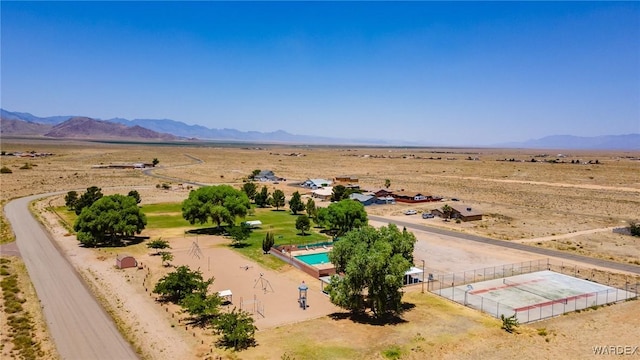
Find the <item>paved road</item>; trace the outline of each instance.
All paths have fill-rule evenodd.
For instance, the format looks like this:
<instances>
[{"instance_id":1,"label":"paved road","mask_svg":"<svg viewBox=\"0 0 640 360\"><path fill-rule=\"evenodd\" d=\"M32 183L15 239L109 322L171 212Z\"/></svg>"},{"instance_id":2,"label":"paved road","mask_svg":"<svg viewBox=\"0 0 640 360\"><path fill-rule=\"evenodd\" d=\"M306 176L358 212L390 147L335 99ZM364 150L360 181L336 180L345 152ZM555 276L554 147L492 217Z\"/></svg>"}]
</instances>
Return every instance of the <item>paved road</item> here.
<instances>
[{"instance_id":1,"label":"paved road","mask_svg":"<svg viewBox=\"0 0 640 360\"><path fill-rule=\"evenodd\" d=\"M459 238L491 245L499 246L532 253L540 254L546 256L560 258L572 261L584 263L600 267L612 269L631 273L640 274L640 266L629 264L620 263L602 259L593 258L576 254L563 252L556 250L536 247L524 244L494 239L468 234L407 222L387 219L383 217L369 215L368 218L373 221L387 223L391 223L411 229Z\"/></svg>"},{"instance_id":2,"label":"paved road","mask_svg":"<svg viewBox=\"0 0 640 360\"><path fill-rule=\"evenodd\" d=\"M30 201L54 194L41 194L15 200L5 205L5 214L12 226L17 244L41 303L46 321L60 356L64 359L116 359L121 360L138 358L129 344L121 335L112 320L98 303L72 266L55 246L49 234L33 217L27 208Z\"/></svg>"}]
</instances>

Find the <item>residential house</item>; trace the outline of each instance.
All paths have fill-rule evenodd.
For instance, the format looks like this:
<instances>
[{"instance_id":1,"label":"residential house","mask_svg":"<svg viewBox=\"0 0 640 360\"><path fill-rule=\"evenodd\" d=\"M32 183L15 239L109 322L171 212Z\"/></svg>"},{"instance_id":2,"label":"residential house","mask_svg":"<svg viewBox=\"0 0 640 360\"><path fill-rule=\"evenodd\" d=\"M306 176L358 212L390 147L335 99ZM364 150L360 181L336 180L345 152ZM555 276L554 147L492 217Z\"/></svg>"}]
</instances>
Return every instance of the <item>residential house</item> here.
<instances>
[{"instance_id":1,"label":"residential house","mask_svg":"<svg viewBox=\"0 0 640 360\"><path fill-rule=\"evenodd\" d=\"M460 204L449 205L452 209L452 213L451 217L457 219L467 222L467 221L471 221L482 220L482 212L478 211L477 209L473 209L472 207Z\"/></svg>"},{"instance_id":2,"label":"residential house","mask_svg":"<svg viewBox=\"0 0 640 360\"><path fill-rule=\"evenodd\" d=\"M280 181L284 180L283 178L275 176L274 172L270 170L261 170L255 177L254 175L254 180L263 182L270 181Z\"/></svg>"},{"instance_id":3,"label":"residential house","mask_svg":"<svg viewBox=\"0 0 640 360\"><path fill-rule=\"evenodd\" d=\"M312 197L317 198L323 200L330 200L333 192L333 187L326 187L322 188L316 189L312 191Z\"/></svg>"},{"instance_id":4,"label":"residential house","mask_svg":"<svg viewBox=\"0 0 640 360\"><path fill-rule=\"evenodd\" d=\"M389 196L380 197L376 197L376 201L375 199L376 204L395 204L395 198L389 195Z\"/></svg>"},{"instance_id":5,"label":"residential house","mask_svg":"<svg viewBox=\"0 0 640 360\"><path fill-rule=\"evenodd\" d=\"M429 194L424 194L417 192L411 192L402 190L400 191L394 192L390 195L393 196L397 202L411 203L426 202L439 201L442 199Z\"/></svg>"},{"instance_id":6,"label":"residential house","mask_svg":"<svg viewBox=\"0 0 640 360\"><path fill-rule=\"evenodd\" d=\"M353 193L349 195L350 199L358 201L365 206L371 205L376 203L376 197L371 194L367 194Z\"/></svg>"},{"instance_id":7,"label":"residential house","mask_svg":"<svg viewBox=\"0 0 640 360\"><path fill-rule=\"evenodd\" d=\"M336 183L340 183L353 184L358 183L359 179L357 177L345 175L341 175L343 176L337 176L333 179Z\"/></svg>"},{"instance_id":8,"label":"residential house","mask_svg":"<svg viewBox=\"0 0 640 360\"><path fill-rule=\"evenodd\" d=\"M313 190L331 186L333 182L331 180L321 179L308 179L302 183L301 186L312 189Z\"/></svg>"},{"instance_id":9,"label":"residential house","mask_svg":"<svg viewBox=\"0 0 640 360\"><path fill-rule=\"evenodd\" d=\"M379 189L373 192L376 197L381 198L385 197L392 196L393 193L394 192L388 189L384 188L383 189Z\"/></svg>"},{"instance_id":10,"label":"residential house","mask_svg":"<svg viewBox=\"0 0 640 360\"><path fill-rule=\"evenodd\" d=\"M448 205L453 209L450 216L453 219L459 219L464 222L471 221L482 220L482 212L472 208L472 207L460 204L452 204ZM432 209L431 212L434 216L445 217L445 216L441 208L436 209Z\"/></svg>"}]
</instances>

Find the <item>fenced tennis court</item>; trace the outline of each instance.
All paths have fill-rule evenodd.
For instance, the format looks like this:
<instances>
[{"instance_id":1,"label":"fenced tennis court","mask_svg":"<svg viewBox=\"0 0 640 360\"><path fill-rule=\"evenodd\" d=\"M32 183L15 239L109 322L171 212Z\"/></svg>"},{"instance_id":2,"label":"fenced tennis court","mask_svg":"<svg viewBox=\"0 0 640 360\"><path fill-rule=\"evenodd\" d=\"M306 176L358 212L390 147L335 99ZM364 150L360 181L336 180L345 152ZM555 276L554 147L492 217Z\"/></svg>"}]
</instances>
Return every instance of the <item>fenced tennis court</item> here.
<instances>
[{"instance_id":1,"label":"fenced tennis court","mask_svg":"<svg viewBox=\"0 0 640 360\"><path fill-rule=\"evenodd\" d=\"M619 302L638 297L638 284L627 286L624 290L544 269L535 271L538 263L525 266L507 266L498 271L490 272L492 279L481 281L469 281L470 277L464 276L456 282L452 281L451 286L446 287L447 283L435 282L431 291L439 295L470 307L490 314L498 318L502 315L508 317L515 314L520 323L527 323L560 315L565 313L602 305ZM488 274L483 271L482 278ZM479 274L475 271L474 279ZM513 276L514 271L519 274ZM529 269L534 270L525 273Z\"/></svg>"}]
</instances>

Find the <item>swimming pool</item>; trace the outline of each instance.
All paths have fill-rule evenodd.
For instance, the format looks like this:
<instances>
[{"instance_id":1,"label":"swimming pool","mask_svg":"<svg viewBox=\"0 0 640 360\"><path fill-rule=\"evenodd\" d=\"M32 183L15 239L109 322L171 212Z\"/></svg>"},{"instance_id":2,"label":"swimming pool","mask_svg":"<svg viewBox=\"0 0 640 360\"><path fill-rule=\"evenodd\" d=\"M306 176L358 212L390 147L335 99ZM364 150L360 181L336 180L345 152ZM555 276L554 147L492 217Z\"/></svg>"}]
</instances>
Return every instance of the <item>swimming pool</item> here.
<instances>
[{"instance_id":1,"label":"swimming pool","mask_svg":"<svg viewBox=\"0 0 640 360\"><path fill-rule=\"evenodd\" d=\"M330 262L328 258L328 252L323 252L321 253L309 254L294 256L294 257L300 261L312 266L315 265L330 263Z\"/></svg>"}]
</instances>

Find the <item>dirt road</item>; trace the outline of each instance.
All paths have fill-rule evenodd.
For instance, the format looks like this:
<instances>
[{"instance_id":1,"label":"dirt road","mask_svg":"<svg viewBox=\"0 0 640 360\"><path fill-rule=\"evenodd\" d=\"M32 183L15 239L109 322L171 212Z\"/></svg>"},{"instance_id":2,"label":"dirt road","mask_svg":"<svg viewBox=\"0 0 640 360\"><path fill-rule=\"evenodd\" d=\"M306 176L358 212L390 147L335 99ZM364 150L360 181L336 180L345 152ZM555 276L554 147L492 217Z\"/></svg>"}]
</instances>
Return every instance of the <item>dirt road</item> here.
<instances>
[{"instance_id":1,"label":"dirt road","mask_svg":"<svg viewBox=\"0 0 640 360\"><path fill-rule=\"evenodd\" d=\"M23 198L12 201L5 206L5 213L14 231L17 244L32 281L42 305L46 321L59 353L63 359L135 359L138 357L121 335L112 320L98 303L68 261L53 244L49 234L33 217L28 209L28 204L34 200L52 194L43 194Z\"/></svg>"},{"instance_id":2,"label":"dirt road","mask_svg":"<svg viewBox=\"0 0 640 360\"><path fill-rule=\"evenodd\" d=\"M640 266L622 263L575 254L545 248L541 248L519 243L493 239L479 236L426 226L410 222L386 218L384 217L369 215L368 218L373 221L384 223L394 223L399 226L403 226L409 229L419 230L424 232L450 236L461 239L523 251L538 254L545 256L558 258L588 264L599 267L617 270L636 274L640 274Z\"/></svg>"}]
</instances>

